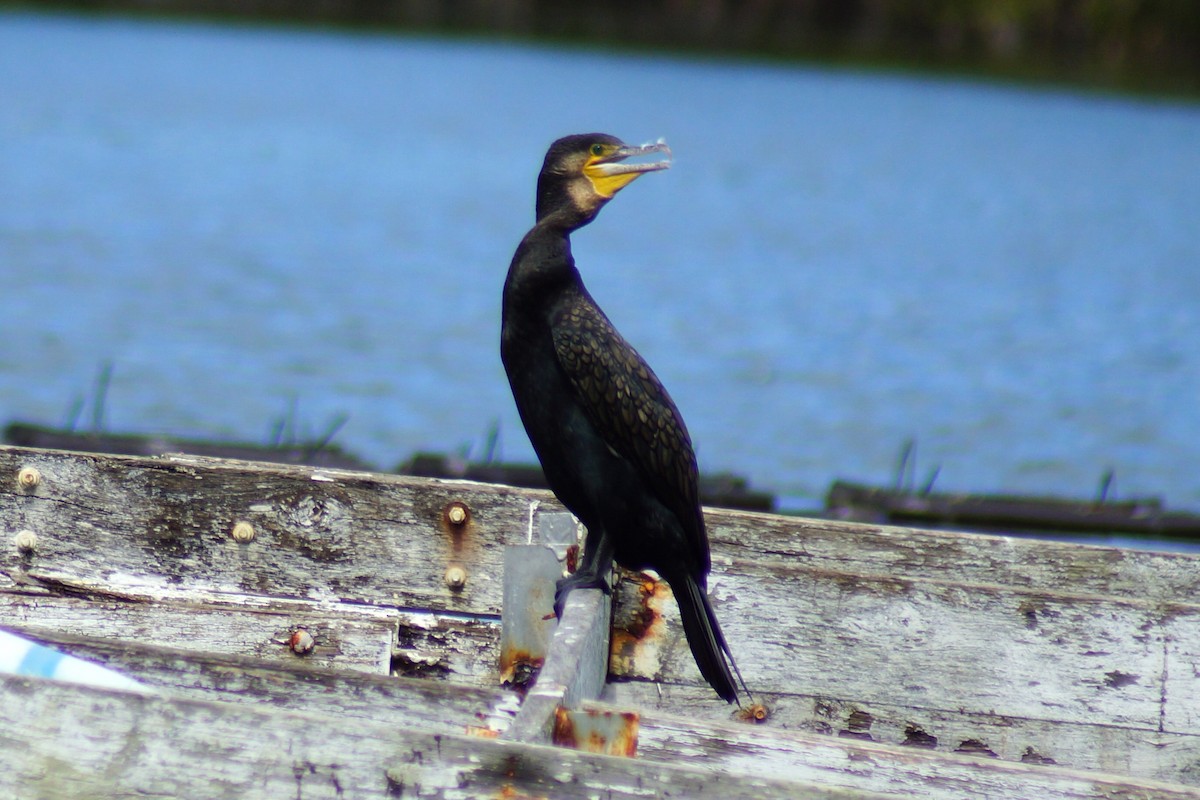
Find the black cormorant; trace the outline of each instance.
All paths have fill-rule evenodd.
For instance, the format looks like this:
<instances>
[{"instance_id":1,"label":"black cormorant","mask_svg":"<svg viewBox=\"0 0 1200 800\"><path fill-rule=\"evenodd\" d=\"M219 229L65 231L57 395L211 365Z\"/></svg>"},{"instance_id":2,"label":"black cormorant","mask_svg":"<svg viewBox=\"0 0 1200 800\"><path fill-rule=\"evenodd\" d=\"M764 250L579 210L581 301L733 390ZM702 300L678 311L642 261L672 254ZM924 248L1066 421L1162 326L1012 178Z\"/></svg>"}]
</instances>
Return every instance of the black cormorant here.
<instances>
[{"instance_id":1,"label":"black cormorant","mask_svg":"<svg viewBox=\"0 0 1200 800\"><path fill-rule=\"evenodd\" d=\"M699 500L697 462L684 421L662 384L636 350L620 335L586 290L571 254L569 234L592 221L605 203L642 173L668 168L670 153L665 144L632 147L607 134L585 134L561 138L550 146L537 182L536 222L515 251L504 285L501 354L518 410L552 491L588 530L578 571L559 582L555 609L560 613L566 593L577 586L606 589L613 560L631 570L652 569L668 582L678 602L686 637L702 675L727 703L738 699L730 666L735 664L705 591L711 556ZM626 159L659 153L669 160L638 163Z\"/></svg>"}]
</instances>

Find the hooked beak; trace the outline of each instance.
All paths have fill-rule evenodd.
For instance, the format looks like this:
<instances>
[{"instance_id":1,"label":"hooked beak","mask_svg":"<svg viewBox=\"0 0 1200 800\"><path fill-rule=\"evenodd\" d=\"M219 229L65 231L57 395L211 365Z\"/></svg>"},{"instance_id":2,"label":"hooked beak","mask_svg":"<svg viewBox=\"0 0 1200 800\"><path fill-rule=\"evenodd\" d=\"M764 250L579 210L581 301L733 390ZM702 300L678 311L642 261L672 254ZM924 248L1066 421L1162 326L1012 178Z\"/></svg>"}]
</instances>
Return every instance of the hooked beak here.
<instances>
[{"instance_id":1,"label":"hooked beak","mask_svg":"<svg viewBox=\"0 0 1200 800\"><path fill-rule=\"evenodd\" d=\"M601 155L592 157L585 166L583 171L591 182L597 193L606 198L610 198L643 173L667 169L671 164L671 152L665 141L661 139L657 142L639 146L623 145ZM630 163L628 159L659 153L664 154L666 159Z\"/></svg>"}]
</instances>

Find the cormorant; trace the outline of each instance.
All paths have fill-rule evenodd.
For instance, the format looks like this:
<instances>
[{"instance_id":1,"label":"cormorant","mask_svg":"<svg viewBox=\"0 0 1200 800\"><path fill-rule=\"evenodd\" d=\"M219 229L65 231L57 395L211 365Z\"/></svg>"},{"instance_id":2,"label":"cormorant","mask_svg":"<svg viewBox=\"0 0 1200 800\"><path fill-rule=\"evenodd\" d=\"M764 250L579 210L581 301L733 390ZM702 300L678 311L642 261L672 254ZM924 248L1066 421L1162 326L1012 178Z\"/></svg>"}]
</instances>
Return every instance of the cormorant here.
<instances>
[{"instance_id":1,"label":"cormorant","mask_svg":"<svg viewBox=\"0 0 1200 800\"><path fill-rule=\"evenodd\" d=\"M620 335L586 290L571 253L569 234L592 221L604 204L641 174L669 167L670 151L663 143L634 147L603 133L560 138L550 146L537 182L536 223L519 244L507 274L503 297L501 355L519 413L553 493L588 529L578 571L559 582L555 606L560 615L566 593L576 586L609 589L606 581L614 559L629 570L653 569L670 585L679 606L687 641L702 675L722 699L733 703L738 697L730 667L737 669L705 591L710 565L709 546L699 500L697 461L683 419L661 382L635 349ZM662 152L668 160L638 163L627 158Z\"/></svg>"}]
</instances>

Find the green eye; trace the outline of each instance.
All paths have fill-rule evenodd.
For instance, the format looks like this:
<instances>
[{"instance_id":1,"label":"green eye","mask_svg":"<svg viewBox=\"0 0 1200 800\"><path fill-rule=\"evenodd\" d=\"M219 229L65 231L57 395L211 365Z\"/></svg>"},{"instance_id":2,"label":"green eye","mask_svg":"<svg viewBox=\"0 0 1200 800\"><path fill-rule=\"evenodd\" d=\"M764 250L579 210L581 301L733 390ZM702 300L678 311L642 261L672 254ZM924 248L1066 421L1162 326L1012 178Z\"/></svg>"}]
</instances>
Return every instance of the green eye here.
<instances>
[{"instance_id":1,"label":"green eye","mask_svg":"<svg viewBox=\"0 0 1200 800\"><path fill-rule=\"evenodd\" d=\"M599 156L603 155L605 149L603 145L598 143L591 146L590 151L593 156Z\"/></svg>"}]
</instances>

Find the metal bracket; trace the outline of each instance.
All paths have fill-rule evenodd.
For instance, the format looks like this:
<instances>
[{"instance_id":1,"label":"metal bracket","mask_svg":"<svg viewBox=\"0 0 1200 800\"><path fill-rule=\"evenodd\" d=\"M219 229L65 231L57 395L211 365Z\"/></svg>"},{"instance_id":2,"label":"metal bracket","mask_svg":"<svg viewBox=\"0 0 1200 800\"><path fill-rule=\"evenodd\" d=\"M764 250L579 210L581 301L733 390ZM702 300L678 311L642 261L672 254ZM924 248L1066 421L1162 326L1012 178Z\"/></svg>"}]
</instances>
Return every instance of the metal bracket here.
<instances>
[{"instance_id":1,"label":"metal bracket","mask_svg":"<svg viewBox=\"0 0 1200 800\"><path fill-rule=\"evenodd\" d=\"M569 514L540 514L537 527L542 544L506 547L505 556L504 597L502 621L501 678L519 685L533 678L520 711L502 738L529 743L551 743L559 708L572 709L584 701L597 699L605 686L608 668L612 599L599 590L575 590L568 596L561 620L555 623L553 611L554 591L564 569L553 548L561 548L565 559L567 547L577 541L578 525Z\"/></svg>"}]
</instances>

